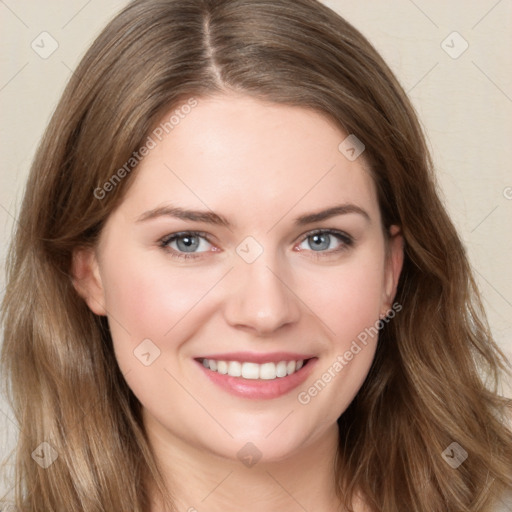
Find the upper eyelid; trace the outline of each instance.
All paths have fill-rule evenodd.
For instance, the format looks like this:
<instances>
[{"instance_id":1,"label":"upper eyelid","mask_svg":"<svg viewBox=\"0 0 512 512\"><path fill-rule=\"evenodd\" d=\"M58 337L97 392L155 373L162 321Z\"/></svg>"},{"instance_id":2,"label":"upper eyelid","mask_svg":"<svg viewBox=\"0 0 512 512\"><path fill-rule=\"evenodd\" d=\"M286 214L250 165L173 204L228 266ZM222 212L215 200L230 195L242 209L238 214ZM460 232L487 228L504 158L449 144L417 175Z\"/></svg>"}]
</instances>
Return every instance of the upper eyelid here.
<instances>
[{"instance_id":1,"label":"upper eyelid","mask_svg":"<svg viewBox=\"0 0 512 512\"><path fill-rule=\"evenodd\" d=\"M195 231L182 231L171 233L159 239L157 243L160 248L169 254L174 258L182 258L195 259L200 258L204 253L210 251L190 252L181 251L173 248L168 245L177 239L181 236L197 236L204 239L209 245L216 246L209 239L209 234L207 233Z\"/></svg>"},{"instance_id":2,"label":"upper eyelid","mask_svg":"<svg viewBox=\"0 0 512 512\"><path fill-rule=\"evenodd\" d=\"M168 242L181 236L198 236L204 239L210 243L212 243L210 239L211 235L205 232L199 231L181 231L172 233L166 235L159 240L161 242Z\"/></svg>"},{"instance_id":3,"label":"upper eyelid","mask_svg":"<svg viewBox=\"0 0 512 512\"><path fill-rule=\"evenodd\" d=\"M303 234L299 237L302 241L306 239L310 236L317 234L331 234L335 236L341 237L345 237L351 241L355 241L354 237L345 231L337 229L327 228L317 228L319 229L314 229L307 232Z\"/></svg>"},{"instance_id":4,"label":"upper eyelid","mask_svg":"<svg viewBox=\"0 0 512 512\"><path fill-rule=\"evenodd\" d=\"M320 233L328 233L332 234L345 236L352 239L355 238L348 233L346 231L332 228L315 228L301 234L298 238L306 238L309 236ZM183 231L175 232L164 236L159 240L170 240L177 237L182 236L190 235L195 236L199 236L211 242L210 238L214 237L207 232L199 231L185 230Z\"/></svg>"}]
</instances>

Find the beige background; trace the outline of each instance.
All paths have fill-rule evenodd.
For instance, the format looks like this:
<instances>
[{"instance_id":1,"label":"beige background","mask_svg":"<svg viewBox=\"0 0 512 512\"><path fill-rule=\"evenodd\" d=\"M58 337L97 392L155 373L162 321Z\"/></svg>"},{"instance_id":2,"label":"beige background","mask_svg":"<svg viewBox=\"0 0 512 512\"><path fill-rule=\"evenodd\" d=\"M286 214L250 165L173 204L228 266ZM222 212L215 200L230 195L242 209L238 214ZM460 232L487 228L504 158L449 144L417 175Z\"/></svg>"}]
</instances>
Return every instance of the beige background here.
<instances>
[{"instance_id":1,"label":"beige background","mask_svg":"<svg viewBox=\"0 0 512 512\"><path fill-rule=\"evenodd\" d=\"M359 28L379 50L395 72L417 108L426 130L437 167L440 185L445 202L465 242L484 299L495 338L512 359L512 171L512 75L510 53L512 46L512 2L506 0L452 1L436 0L361 0L325 0L327 4ZM43 0L1 0L0 5L1 70L0 81L1 136L0 197L0 295L4 288L3 266L8 239L15 220L32 155L64 86L84 52L107 21L125 4L127 0ZM16 430L5 402L0 400L0 447L12 446ZM43 58L31 47L32 41L40 53L51 50L52 40L41 32L48 32L59 46L48 58Z\"/></svg>"}]
</instances>

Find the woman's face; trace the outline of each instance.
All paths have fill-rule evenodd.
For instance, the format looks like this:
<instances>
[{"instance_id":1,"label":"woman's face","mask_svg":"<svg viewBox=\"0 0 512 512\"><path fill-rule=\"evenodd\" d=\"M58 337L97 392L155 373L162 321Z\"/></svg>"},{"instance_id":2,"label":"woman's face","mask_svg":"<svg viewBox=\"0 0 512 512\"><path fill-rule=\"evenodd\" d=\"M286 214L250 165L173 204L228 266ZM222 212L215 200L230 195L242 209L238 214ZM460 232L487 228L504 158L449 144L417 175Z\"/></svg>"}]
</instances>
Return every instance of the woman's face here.
<instances>
[{"instance_id":1,"label":"woman's face","mask_svg":"<svg viewBox=\"0 0 512 512\"><path fill-rule=\"evenodd\" d=\"M345 135L322 115L305 109L265 103L242 96L228 95L202 99L163 137L152 136L155 142L136 170L137 175L118 209L109 217L94 253L79 253L75 266L78 286L94 313L108 316L117 360L130 388L142 403L145 422L165 438L230 458L250 455L271 461L292 455L330 432L363 383L373 359L377 341L375 330L380 315L390 310L401 266L402 246L399 234L385 241L374 183L365 167L364 154L356 158L359 147L352 151Z\"/></svg>"}]
</instances>

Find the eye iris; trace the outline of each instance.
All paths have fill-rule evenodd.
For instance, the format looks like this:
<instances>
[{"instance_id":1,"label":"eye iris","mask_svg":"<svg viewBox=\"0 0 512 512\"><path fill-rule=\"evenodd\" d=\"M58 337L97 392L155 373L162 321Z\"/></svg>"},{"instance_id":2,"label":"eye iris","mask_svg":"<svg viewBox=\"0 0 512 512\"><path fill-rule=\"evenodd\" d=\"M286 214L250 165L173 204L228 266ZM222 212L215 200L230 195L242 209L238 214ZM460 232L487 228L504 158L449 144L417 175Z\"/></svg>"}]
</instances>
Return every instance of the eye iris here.
<instances>
[{"instance_id":1,"label":"eye iris","mask_svg":"<svg viewBox=\"0 0 512 512\"><path fill-rule=\"evenodd\" d=\"M183 252L194 252L199 245L199 237L190 235L185 235L176 239L176 243L179 250Z\"/></svg>"},{"instance_id":2,"label":"eye iris","mask_svg":"<svg viewBox=\"0 0 512 512\"><path fill-rule=\"evenodd\" d=\"M312 250L317 251L325 250L329 248L330 242L330 234L319 233L309 236L309 245Z\"/></svg>"}]
</instances>

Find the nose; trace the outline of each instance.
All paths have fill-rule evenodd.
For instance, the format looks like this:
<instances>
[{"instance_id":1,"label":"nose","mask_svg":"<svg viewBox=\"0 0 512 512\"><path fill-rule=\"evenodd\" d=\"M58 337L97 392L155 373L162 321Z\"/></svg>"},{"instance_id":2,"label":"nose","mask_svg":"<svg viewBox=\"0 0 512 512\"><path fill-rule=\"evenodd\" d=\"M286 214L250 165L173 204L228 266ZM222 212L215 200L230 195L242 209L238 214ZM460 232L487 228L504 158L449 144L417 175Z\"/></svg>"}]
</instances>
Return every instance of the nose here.
<instances>
[{"instance_id":1,"label":"nose","mask_svg":"<svg viewBox=\"0 0 512 512\"><path fill-rule=\"evenodd\" d=\"M287 283L286 275L273 264L272 270L267 259L261 258L251 264L240 262L231 274L230 293L225 306L225 318L229 325L263 336L272 334L286 326L289 326L297 322L300 316L299 300Z\"/></svg>"}]
</instances>

